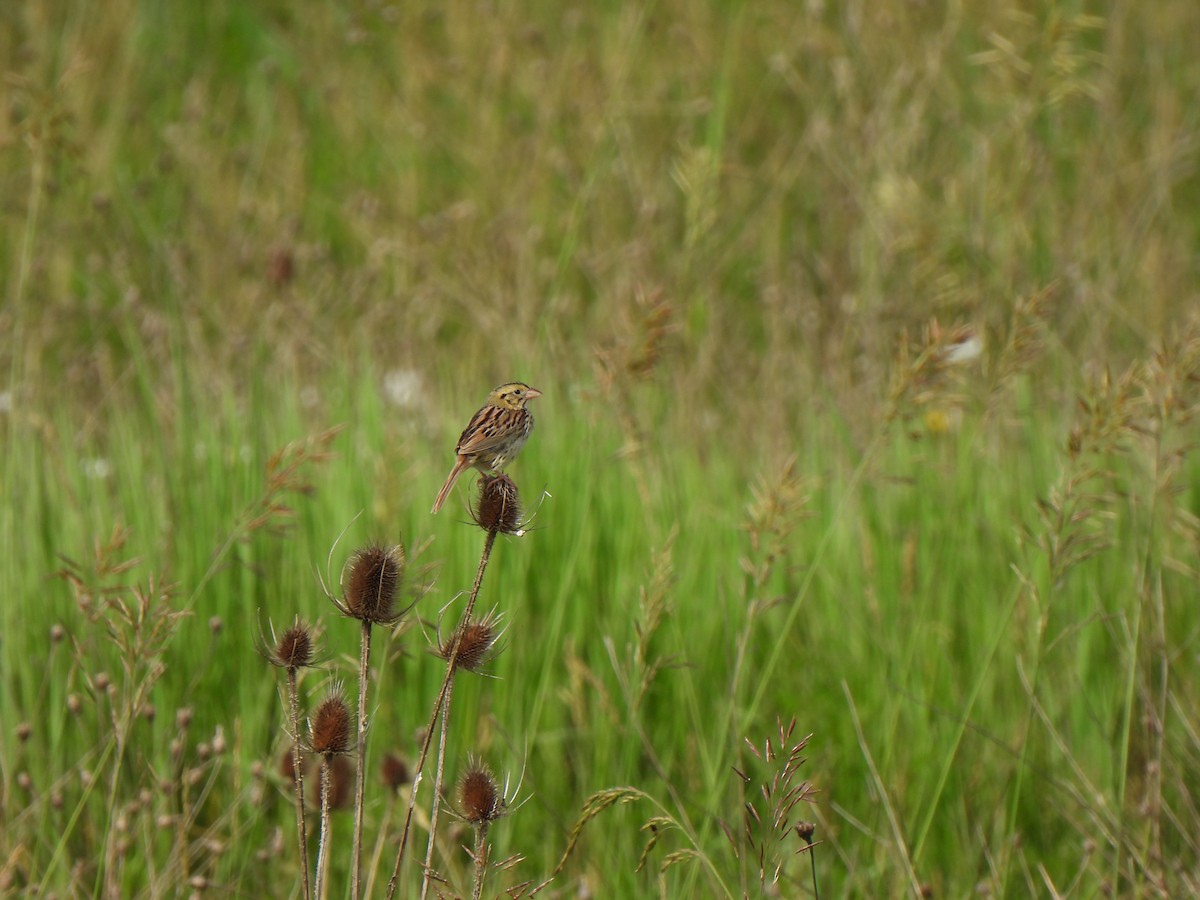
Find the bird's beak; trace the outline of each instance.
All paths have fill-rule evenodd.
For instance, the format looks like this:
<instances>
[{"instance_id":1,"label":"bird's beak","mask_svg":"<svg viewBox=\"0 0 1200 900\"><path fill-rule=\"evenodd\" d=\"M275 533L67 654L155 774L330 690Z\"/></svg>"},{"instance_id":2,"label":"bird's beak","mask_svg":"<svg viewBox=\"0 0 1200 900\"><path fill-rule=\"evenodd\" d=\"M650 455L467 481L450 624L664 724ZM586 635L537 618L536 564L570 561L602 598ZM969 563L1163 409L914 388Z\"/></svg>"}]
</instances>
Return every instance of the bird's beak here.
<instances>
[{"instance_id":1,"label":"bird's beak","mask_svg":"<svg viewBox=\"0 0 1200 900\"><path fill-rule=\"evenodd\" d=\"M542 396L542 392L535 388L530 387L526 392L526 399L531 399L536 398Z\"/></svg>"}]
</instances>

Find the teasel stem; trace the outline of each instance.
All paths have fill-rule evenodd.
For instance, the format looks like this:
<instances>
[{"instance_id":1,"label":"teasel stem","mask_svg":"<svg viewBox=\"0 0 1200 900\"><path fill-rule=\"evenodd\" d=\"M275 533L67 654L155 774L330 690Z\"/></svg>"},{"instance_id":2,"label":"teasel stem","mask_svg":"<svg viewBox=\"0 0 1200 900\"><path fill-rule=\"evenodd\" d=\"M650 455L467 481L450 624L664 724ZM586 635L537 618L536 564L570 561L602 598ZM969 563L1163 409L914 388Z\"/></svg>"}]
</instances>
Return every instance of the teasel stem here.
<instances>
[{"instance_id":1,"label":"teasel stem","mask_svg":"<svg viewBox=\"0 0 1200 900\"><path fill-rule=\"evenodd\" d=\"M332 764L335 756L348 755L351 750L351 732L350 715L340 683L335 683L318 708L310 724L310 748L321 756L321 826L318 853L315 894L317 898L322 898L327 876L330 823L330 800L334 774Z\"/></svg>"},{"instance_id":2,"label":"teasel stem","mask_svg":"<svg viewBox=\"0 0 1200 900\"><path fill-rule=\"evenodd\" d=\"M324 896L323 891L328 865L327 853L329 840L331 783L333 776L331 763L332 757L325 753L322 757L320 783L321 788L320 793L321 808L320 815L320 832L316 870L315 897L319 899Z\"/></svg>"},{"instance_id":3,"label":"teasel stem","mask_svg":"<svg viewBox=\"0 0 1200 900\"><path fill-rule=\"evenodd\" d=\"M488 852L486 840L489 825L487 821L475 825L475 840L473 857L474 861L474 881L472 895L472 900L481 900L487 865L487 858Z\"/></svg>"},{"instance_id":4,"label":"teasel stem","mask_svg":"<svg viewBox=\"0 0 1200 900\"><path fill-rule=\"evenodd\" d=\"M353 863L351 887L352 900L360 900L360 878L365 791L367 713L366 709L367 687L371 644L372 622L364 618L361 623L360 657L358 703L358 724L357 747L358 762L356 776L355 816L353 846Z\"/></svg>"},{"instance_id":5,"label":"teasel stem","mask_svg":"<svg viewBox=\"0 0 1200 900\"><path fill-rule=\"evenodd\" d=\"M422 883L421 900L425 900L430 882L429 875L433 862L433 856L436 844L437 824L440 807L441 784L443 779L445 755L448 731L448 725L453 689L453 679L447 681L447 688L441 718L439 744L435 773L434 791L430 817L429 835L425 860L425 876ZM461 634L456 639L456 646L453 652L457 654L458 648L457 643L461 641Z\"/></svg>"},{"instance_id":6,"label":"teasel stem","mask_svg":"<svg viewBox=\"0 0 1200 900\"><path fill-rule=\"evenodd\" d=\"M470 621L497 533L494 529L488 531L472 591L457 628L452 649L448 660L441 714L441 730L433 791L428 840L421 894L421 900L426 900L430 883L430 874L435 847L442 786L445 772L444 763L454 676L458 668L458 660L466 627Z\"/></svg>"},{"instance_id":7,"label":"teasel stem","mask_svg":"<svg viewBox=\"0 0 1200 900\"><path fill-rule=\"evenodd\" d=\"M303 774L301 756L301 744L298 689L298 671L296 667L288 667L287 672L291 723L293 739L292 752L294 794L296 803L298 841L300 858L304 877L303 882L304 895L305 900L311 900L312 896L307 848L307 835L303 793Z\"/></svg>"},{"instance_id":8,"label":"teasel stem","mask_svg":"<svg viewBox=\"0 0 1200 900\"><path fill-rule=\"evenodd\" d=\"M408 807L393 872L388 886L387 899L392 900L396 892L400 870L406 848L419 786L439 715L448 704L460 649L464 625L470 621L498 530L489 528L473 586L454 638L454 644L447 661L447 670L428 725L425 732L418 761L414 772ZM435 779L430 824L430 842L422 884L422 898L427 896L432 849L438 812L442 767L440 761ZM444 755L444 736L440 755Z\"/></svg>"},{"instance_id":9,"label":"teasel stem","mask_svg":"<svg viewBox=\"0 0 1200 900\"><path fill-rule=\"evenodd\" d=\"M392 626L408 611L394 609L396 593L404 574L405 557L403 547L398 544L390 549L379 545L371 545L357 550L348 561L343 580L343 601L327 591L327 597L344 616L358 619L361 625L359 678L358 682L357 767L355 782L355 815L352 857L351 890L352 900L359 900L361 881L362 833L364 820L367 716L366 706L372 625Z\"/></svg>"}]
</instances>

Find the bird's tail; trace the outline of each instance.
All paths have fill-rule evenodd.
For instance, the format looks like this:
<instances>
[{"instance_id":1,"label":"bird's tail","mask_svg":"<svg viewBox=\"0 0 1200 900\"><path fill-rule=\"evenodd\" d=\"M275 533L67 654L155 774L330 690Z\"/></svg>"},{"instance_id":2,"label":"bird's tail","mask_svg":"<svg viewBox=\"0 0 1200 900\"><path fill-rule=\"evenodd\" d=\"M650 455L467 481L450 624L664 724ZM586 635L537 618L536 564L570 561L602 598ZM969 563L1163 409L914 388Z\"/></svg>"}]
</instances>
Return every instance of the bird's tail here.
<instances>
[{"instance_id":1,"label":"bird's tail","mask_svg":"<svg viewBox=\"0 0 1200 900\"><path fill-rule=\"evenodd\" d=\"M460 457L446 479L441 489L438 494L432 509L432 514L437 514L444 504L458 478L469 465L467 461Z\"/></svg>"}]
</instances>

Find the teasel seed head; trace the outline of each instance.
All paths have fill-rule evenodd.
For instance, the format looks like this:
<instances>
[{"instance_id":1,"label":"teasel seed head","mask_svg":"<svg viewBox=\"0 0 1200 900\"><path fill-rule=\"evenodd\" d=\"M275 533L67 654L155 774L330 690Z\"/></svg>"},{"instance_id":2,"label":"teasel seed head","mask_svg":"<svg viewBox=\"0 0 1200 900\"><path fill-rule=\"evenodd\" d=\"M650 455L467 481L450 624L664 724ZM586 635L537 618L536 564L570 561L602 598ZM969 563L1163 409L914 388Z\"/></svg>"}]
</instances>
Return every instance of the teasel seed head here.
<instances>
[{"instance_id":1,"label":"teasel seed head","mask_svg":"<svg viewBox=\"0 0 1200 900\"><path fill-rule=\"evenodd\" d=\"M374 624L388 625L398 620L403 613L395 611L396 594L403 576L405 561L403 548L398 545L390 549L377 545L372 545L355 552L347 564L348 573L344 583L344 600L338 604L344 615Z\"/></svg>"},{"instance_id":2,"label":"teasel seed head","mask_svg":"<svg viewBox=\"0 0 1200 900\"><path fill-rule=\"evenodd\" d=\"M447 639L439 642L438 655L448 663L453 655L455 639L461 633L461 638L455 665L470 672L478 672L499 653L501 648L499 641L504 631L500 624L501 616L493 610L481 618L473 619L454 631Z\"/></svg>"},{"instance_id":3,"label":"teasel seed head","mask_svg":"<svg viewBox=\"0 0 1200 900\"><path fill-rule=\"evenodd\" d=\"M353 732L351 714L340 685L335 685L318 707L314 716L310 721L310 747L316 753L326 756L334 756L349 753L353 747Z\"/></svg>"},{"instance_id":4,"label":"teasel seed head","mask_svg":"<svg viewBox=\"0 0 1200 900\"><path fill-rule=\"evenodd\" d=\"M516 484L506 475L502 473L492 476L482 476L479 481L479 496L472 513L475 522L486 531L496 533L518 535L522 533L520 518L521 513L519 495Z\"/></svg>"},{"instance_id":5,"label":"teasel seed head","mask_svg":"<svg viewBox=\"0 0 1200 900\"><path fill-rule=\"evenodd\" d=\"M492 822L504 816L507 811L507 805L500 788L490 770L476 759L469 759L467 769L458 783L458 797L461 817L473 825L479 826Z\"/></svg>"},{"instance_id":6,"label":"teasel seed head","mask_svg":"<svg viewBox=\"0 0 1200 900\"><path fill-rule=\"evenodd\" d=\"M278 639L268 652L267 657L272 664L284 669L293 670L311 665L314 657L316 642L313 628L304 620L297 618L294 622Z\"/></svg>"},{"instance_id":7,"label":"teasel seed head","mask_svg":"<svg viewBox=\"0 0 1200 900\"><path fill-rule=\"evenodd\" d=\"M396 791L411 781L411 777L408 765L398 754L389 753L383 758L382 769L382 777L384 782L389 789Z\"/></svg>"}]
</instances>

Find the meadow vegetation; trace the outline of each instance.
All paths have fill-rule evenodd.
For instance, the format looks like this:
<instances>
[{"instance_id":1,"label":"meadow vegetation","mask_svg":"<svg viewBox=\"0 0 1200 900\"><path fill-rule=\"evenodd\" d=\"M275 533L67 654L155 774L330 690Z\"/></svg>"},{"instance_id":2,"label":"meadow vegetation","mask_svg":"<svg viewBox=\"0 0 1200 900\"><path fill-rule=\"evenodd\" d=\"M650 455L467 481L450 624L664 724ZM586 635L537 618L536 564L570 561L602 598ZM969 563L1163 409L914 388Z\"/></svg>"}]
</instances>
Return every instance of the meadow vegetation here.
<instances>
[{"instance_id":1,"label":"meadow vegetation","mask_svg":"<svg viewBox=\"0 0 1200 900\"><path fill-rule=\"evenodd\" d=\"M718 897L839 896L1166 897L1200 895L1200 462L1194 448L1200 396L1200 4L1185 0L1149 4L821 2L590 4L46 1L0 7L0 447L0 893L63 897L304 896L293 793L287 669L267 664L297 616L316 628L316 666L295 672L304 718L339 684L356 710L362 632L371 631L361 895L385 894L421 750L486 538L467 510L467 478L436 519L428 514L460 430L493 385L519 378L541 389L533 438L510 472L522 495L522 527L495 538L474 610L505 630L494 655L455 678L431 891L472 896L479 772L495 778L506 815L487 823L486 896ZM361 627L334 606L345 561L367 546L404 548L396 620ZM327 896L351 896L354 787L331 815ZM431 810L432 761L418 789L398 896L419 896ZM317 861L315 769L306 780L310 867Z\"/></svg>"}]
</instances>

